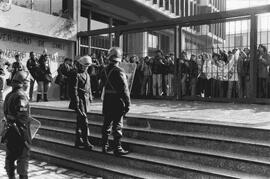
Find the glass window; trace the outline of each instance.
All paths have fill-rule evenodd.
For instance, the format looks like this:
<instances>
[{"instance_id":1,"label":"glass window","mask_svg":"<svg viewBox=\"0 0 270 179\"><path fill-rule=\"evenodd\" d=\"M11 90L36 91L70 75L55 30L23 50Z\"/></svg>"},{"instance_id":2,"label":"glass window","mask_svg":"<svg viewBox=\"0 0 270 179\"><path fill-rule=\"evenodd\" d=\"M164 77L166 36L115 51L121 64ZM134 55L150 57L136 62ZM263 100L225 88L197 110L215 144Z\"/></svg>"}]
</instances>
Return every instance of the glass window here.
<instances>
[{"instance_id":1,"label":"glass window","mask_svg":"<svg viewBox=\"0 0 270 179\"><path fill-rule=\"evenodd\" d=\"M79 31L87 31L88 29L87 30L88 24L88 19L84 17L81 16L79 20L80 22L79 21L80 28L79 26Z\"/></svg>"},{"instance_id":2,"label":"glass window","mask_svg":"<svg viewBox=\"0 0 270 179\"><path fill-rule=\"evenodd\" d=\"M108 28L109 26L109 24L94 20L95 19L91 19L91 30L95 30L99 29Z\"/></svg>"}]
</instances>

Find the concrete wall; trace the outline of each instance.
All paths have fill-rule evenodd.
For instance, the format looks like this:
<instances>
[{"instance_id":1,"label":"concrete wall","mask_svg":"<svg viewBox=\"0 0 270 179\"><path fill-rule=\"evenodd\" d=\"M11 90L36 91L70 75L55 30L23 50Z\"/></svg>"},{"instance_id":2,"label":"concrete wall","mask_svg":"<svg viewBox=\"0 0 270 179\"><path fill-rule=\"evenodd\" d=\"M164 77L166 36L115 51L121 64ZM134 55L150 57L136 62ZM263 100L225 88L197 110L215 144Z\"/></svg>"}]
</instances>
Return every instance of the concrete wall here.
<instances>
[{"instance_id":1,"label":"concrete wall","mask_svg":"<svg viewBox=\"0 0 270 179\"><path fill-rule=\"evenodd\" d=\"M50 56L50 66L53 77L55 78L57 74L57 69L59 65L65 57L74 57L74 43L70 41L66 41L53 39L46 39L42 37L38 37L24 34L25 33L19 33L6 30L0 30L0 49L4 50L4 57L11 63L15 62L14 55L18 53L21 54L24 66L29 58L29 52L33 51L39 56L43 51L45 47L48 51L48 55ZM59 99L59 86L52 83L48 93L49 99ZM6 86L4 92L4 96L11 90L10 87ZM44 41L44 46L39 45L40 41ZM61 45L63 48L56 48L56 44ZM7 72L5 77L8 79L10 74ZM37 84L35 84L35 92L37 88ZM17 39L28 39L24 41Z\"/></svg>"},{"instance_id":2,"label":"concrete wall","mask_svg":"<svg viewBox=\"0 0 270 179\"><path fill-rule=\"evenodd\" d=\"M26 8L21 7L14 5L12 5L10 10L5 12L0 10L0 28L2 28L35 34L40 35L62 39L71 40L75 41L77 32L76 21L74 21L67 19L55 16L37 11Z\"/></svg>"}]
</instances>

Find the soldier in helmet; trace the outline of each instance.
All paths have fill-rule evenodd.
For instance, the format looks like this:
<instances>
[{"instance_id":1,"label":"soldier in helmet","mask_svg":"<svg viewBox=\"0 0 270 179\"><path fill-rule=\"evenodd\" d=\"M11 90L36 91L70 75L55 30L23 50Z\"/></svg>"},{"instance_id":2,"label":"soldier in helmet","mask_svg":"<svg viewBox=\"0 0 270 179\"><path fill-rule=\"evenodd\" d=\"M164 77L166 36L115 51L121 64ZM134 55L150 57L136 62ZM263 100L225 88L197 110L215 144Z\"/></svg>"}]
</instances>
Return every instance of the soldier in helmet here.
<instances>
[{"instance_id":1,"label":"soldier in helmet","mask_svg":"<svg viewBox=\"0 0 270 179\"><path fill-rule=\"evenodd\" d=\"M4 114L7 121L7 130L1 141L6 143L6 153L5 168L7 172L9 179L15 179L15 161L17 161L17 171L20 179L28 179L28 165L29 155L30 151L29 146L31 143L30 125L29 110L29 101L26 92L30 80L29 79L30 76L28 72L24 71L19 71L15 73L13 78L11 82L12 87L12 91L6 96L4 103Z\"/></svg>"},{"instance_id":2,"label":"soldier in helmet","mask_svg":"<svg viewBox=\"0 0 270 179\"><path fill-rule=\"evenodd\" d=\"M103 86L104 91L103 108L104 121L102 131L102 151L105 153L109 152L109 148L108 139L109 135L111 132L111 125L112 123L112 128L114 139L114 154L117 156L124 155L128 153L128 151L124 150L121 145L122 132L123 120L123 116L129 111L130 103L130 95L127 82L126 75L123 69L118 66L121 61L122 57L122 50L117 47L113 47L109 50L109 54L108 58L111 63L102 71L101 78Z\"/></svg>"},{"instance_id":3,"label":"soldier in helmet","mask_svg":"<svg viewBox=\"0 0 270 179\"><path fill-rule=\"evenodd\" d=\"M76 138L75 143L75 147L81 148L82 147L88 150L92 150L93 146L89 141L88 136L88 126L87 111L87 107L90 102L92 102L92 97L91 88L90 77L87 71L88 67L92 64L92 59L88 56L84 56L77 60L76 67L77 65L77 72L72 74L71 81L71 100L72 98L69 108L73 109L76 111L77 115Z\"/></svg>"}]
</instances>

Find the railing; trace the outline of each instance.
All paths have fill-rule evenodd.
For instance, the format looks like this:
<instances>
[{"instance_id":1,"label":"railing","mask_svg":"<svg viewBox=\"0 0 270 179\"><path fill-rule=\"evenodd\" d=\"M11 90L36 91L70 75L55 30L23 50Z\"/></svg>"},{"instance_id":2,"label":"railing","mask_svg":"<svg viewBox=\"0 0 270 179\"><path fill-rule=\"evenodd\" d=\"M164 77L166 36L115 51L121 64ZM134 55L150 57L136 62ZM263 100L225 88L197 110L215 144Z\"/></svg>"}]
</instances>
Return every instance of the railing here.
<instances>
[{"instance_id":1,"label":"railing","mask_svg":"<svg viewBox=\"0 0 270 179\"><path fill-rule=\"evenodd\" d=\"M98 48L107 49L113 45L118 45L123 48L124 54L123 61L138 64L133 86L132 93L133 97L171 98L178 99L217 101L256 102L267 102L270 95L270 58L268 52L270 37L270 15L263 13L270 12L270 5L258 7L195 16L178 18L165 21L144 23L78 33L81 39L89 36L92 38L105 40L108 42L101 46L97 46ZM97 48L89 45L89 50ZM105 51L103 50L100 56L104 56ZM94 52L99 54L99 50Z\"/></svg>"}]
</instances>

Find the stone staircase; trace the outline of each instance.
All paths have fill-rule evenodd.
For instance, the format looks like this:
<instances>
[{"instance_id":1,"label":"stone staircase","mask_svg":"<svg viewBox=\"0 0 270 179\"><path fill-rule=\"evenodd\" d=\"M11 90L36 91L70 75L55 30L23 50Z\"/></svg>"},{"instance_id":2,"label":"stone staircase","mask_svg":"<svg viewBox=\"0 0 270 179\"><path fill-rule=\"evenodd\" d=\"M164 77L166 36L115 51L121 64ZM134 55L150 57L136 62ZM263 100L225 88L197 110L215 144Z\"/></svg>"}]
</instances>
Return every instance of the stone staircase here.
<instances>
[{"instance_id":1,"label":"stone staircase","mask_svg":"<svg viewBox=\"0 0 270 179\"><path fill-rule=\"evenodd\" d=\"M33 116L42 122L42 126L33 142L32 156L53 163L76 169L106 178L174 178L193 179L226 178L270 178L270 131L266 130L233 125L227 125L219 123L208 123L201 121L193 121L185 119L168 119L128 115L125 121L123 133L123 146L133 152L126 156L116 157L112 154L105 154L101 153L101 130L103 118L99 111L88 113L91 142L92 140L95 145L94 150L90 152L74 148L76 117L75 113L69 110L38 107L32 107L31 111Z\"/></svg>"}]
</instances>

